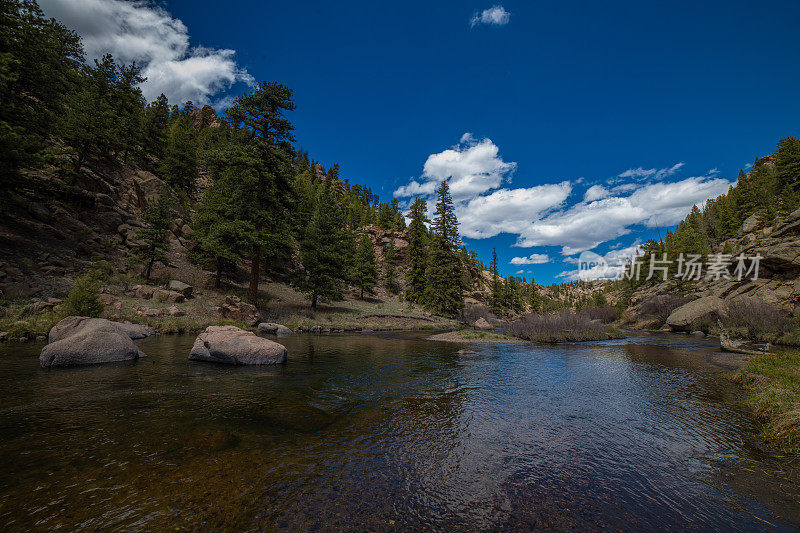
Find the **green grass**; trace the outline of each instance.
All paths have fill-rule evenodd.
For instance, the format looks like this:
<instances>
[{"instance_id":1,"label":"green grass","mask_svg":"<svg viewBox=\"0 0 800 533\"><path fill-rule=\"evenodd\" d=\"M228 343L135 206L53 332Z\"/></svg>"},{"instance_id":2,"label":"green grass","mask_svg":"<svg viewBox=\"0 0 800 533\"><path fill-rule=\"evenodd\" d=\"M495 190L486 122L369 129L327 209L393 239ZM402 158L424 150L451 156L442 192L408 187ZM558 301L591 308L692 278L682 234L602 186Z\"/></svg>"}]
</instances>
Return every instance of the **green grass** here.
<instances>
[{"instance_id":1,"label":"green grass","mask_svg":"<svg viewBox=\"0 0 800 533\"><path fill-rule=\"evenodd\" d=\"M793 452L800 452L800 351L793 350L771 355L758 356L751 359L735 378L748 391L747 402L762 422L762 437L767 441L786 451Z\"/></svg>"}]
</instances>

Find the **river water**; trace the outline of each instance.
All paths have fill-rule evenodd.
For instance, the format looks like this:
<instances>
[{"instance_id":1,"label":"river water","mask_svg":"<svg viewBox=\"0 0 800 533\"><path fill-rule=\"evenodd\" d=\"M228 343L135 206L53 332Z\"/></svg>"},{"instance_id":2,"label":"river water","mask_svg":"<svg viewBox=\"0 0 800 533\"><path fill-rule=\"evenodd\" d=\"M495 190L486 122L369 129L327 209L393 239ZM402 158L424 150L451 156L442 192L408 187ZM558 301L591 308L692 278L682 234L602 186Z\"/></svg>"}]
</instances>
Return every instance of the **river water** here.
<instances>
[{"instance_id":1,"label":"river water","mask_svg":"<svg viewBox=\"0 0 800 533\"><path fill-rule=\"evenodd\" d=\"M800 489L791 482L791 462L762 449L753 433L758 430L729 381L702 356L713 351L711 342L687 336L643 334L624 340L552 346L505 344L476 346L476 354L458 355L461 346L425 340L418 334L334 336L291 336L281 340L289 350L289 363L281 367L234 367L186 361L193 336L163 336L139 342L148 357L139 362L64 369L40 369L37 357L42 344L0 345L0 530L106 529L315 530L418 530L639 529L793 530L800 527Z\"/></svg>"}]
</instances>

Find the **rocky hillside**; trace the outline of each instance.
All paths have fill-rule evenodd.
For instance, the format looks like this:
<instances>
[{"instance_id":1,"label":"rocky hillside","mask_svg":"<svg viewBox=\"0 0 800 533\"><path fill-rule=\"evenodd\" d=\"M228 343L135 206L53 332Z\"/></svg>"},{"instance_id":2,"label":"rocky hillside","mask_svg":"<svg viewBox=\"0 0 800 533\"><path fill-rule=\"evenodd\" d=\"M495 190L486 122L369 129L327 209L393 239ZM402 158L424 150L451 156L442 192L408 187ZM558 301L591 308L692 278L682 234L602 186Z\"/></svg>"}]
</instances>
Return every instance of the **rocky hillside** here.
<instances>
[{"instance_id":1,"label":"rocky hillside","mask_svg":"<svg viewBox=\"0 0 800 533\"><path fill-rule=\"evenodd\" d=\"M796 314L800 303L800 208L785 217L779 217L768 224L757 215L748 217L735 235L714 248L713 253L725 253L734 257L740 254L750 257L761 256L757 280L752 279L752 275L744 276L738 281L734 275L735 261L730 269L731 275L714 279L705 275L701 279L690 284L680 283L673 279L642 288L633 294L630 306L623 315L624 321L644 327L660 327L665 325L675 330L686 330L696 326L714 326L717 317L725 318L729 307L736 302L748 302L753 305L767 304L792 315ZM666 302L668 296L673 296L672 302L681 303L677 296L694 301L673 317L655 316L653 312L654 303L658 301Z\"/></svg>"}]
</instances>

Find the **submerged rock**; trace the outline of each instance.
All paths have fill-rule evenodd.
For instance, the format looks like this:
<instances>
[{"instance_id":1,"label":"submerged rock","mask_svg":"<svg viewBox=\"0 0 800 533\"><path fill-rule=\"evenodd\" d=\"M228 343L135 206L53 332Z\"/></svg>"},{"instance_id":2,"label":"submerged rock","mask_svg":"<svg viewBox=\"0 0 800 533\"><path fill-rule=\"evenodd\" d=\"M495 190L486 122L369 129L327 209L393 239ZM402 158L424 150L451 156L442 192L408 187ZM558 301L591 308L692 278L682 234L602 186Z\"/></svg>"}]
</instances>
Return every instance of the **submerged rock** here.
<instances>
[{"instance_id":1,"label":"submerged rock","mask_svg":"<svg viewBox=\"0 0 800 533\"><path fill-rule=\"evenodd\" d=\"M189 355L189 360L221 363L239 365L267 365L284 363L287 358L287 351L284 346L273 341L258 336L251 332L243 330L234 326L210 326L197 337Z\"/></svg>"},{"instance_id":2,"label":"submerged rock","mask_svg":"<svg viewBox=\"0 0 800 533\"><path fill-rule=\"evenodd\" d=\"M133 342L131 338L142 338L144 331L134 324L122 324L103 319L72 316L64 319L54 326L49 333L49 344L45 346L40 355L40 364L44 367L81 365L134 360L146 356Z\"/></svg>"},{"instance_id":3,"label":"submerged rock","mask_svg":"<svg viewBox=\"0 0 800 533\"><path fill-rule=\"evenodd\" d=\"M264 322L258 325L258 329L259 333L271 334L275 334L279 336L288 335L292 333L291 329L281 324Z\"/></svg>"}]
</instances>

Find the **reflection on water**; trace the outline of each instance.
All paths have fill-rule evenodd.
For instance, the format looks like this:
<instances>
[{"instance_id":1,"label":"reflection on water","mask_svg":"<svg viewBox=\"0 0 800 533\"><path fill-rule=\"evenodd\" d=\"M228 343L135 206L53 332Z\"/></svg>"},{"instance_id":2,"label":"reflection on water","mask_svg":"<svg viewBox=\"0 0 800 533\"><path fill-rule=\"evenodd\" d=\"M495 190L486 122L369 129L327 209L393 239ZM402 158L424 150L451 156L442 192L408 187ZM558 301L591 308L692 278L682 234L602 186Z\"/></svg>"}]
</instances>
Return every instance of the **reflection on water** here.
<instances>
[{"instance_id":1,"label":"reflection on water","mask_svg":"<svg viewBox=\"0 0 800 533\"><path fill-rule=\"evenodd\" d=\"M759 451L752 441L752 420L735 405L728 384L687 350L708 349L705 341L668 335L565 346L485 345L468 357L457 356L458 346L407 336L291 336L284 340L291 358L283 367L230 367L186 361L193 337L167 336L140 342L148 357L140 362L71 369L39 369L37 345L0 347L0 528L7 530L69 528L352 529L432 529L651 528L784 529L800 526L799 490L771 474L785 465Z\"/></svg>"}]
</instances>

